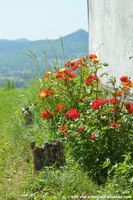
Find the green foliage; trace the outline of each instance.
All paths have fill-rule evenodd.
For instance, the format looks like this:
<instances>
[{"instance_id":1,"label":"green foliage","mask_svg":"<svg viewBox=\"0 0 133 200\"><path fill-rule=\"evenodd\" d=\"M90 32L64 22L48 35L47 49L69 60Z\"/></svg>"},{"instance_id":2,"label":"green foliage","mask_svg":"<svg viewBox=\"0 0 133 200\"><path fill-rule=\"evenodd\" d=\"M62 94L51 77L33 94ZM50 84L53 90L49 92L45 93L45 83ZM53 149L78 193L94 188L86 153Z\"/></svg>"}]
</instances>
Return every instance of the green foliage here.
<instances>
[{"instance_id":1,"label":"green foliage","mask_svg":"<svg viewBox=\"0 0 133 200\"><path fill-rule=\"evenodd\" d=\"M22 195L27 195L27 197L39 198L38 199L43 196L43 198L50 199L54 198L57 199L71 199L71 196L75 194L79 196L85 194L96 194L96 187L93 182L88 179L87 174L81 171L78 165L74 164L74 161L67 160L67 166L64 167L59 169L47 168L46 167L45 171L39 173L35 178L30 180L30 182L26 180L25 187L25 193Z\"/></svg>"},{"instance_id":2,"label":"green foliage","mask_svg":"<svg viewBox=\"0 0 133 200\"><path fill-rule=\"evenodd\" d=\"M37 101L35 110L36 120L43 129L44 126L47 132L51 133L51 138L59 138L67 141L73 155L81 166L83 168L88 171L92 178L100 184L105 182L111 167L117 163L125 161L123 156L131 152L132 157L133 126L132 122L133 118L133 104L128 101L129 95L131 95L130 90L132 86L132 81L127 77L121 77L121 82L119 86L115 79L111 79L108 83L109 87L105 88L102 83L102 78L106 73L98 75L100 69L108 65L100 63L100 62L96 55L92 54L92 58L84 57L75 61L68 61L63 69L58 70L54 73L46 73L45 78L42 79L40 87L38 91L40 90L40 98L35 101ZM56 109L60 107L59 113Z\"/></svg>"},{"instance_id":3,"label":"green foliage","mask_svg":"<svg viewBox=\"0 0 133 200\"><path fill-rule=\"evenodd\" d=\"M133 160L131 154L132 153L130 153L125 156L124 162L120 163L121 164L116 164L112 167L111 172L113 171L115 175L117 182L117 184L119 184L118 180L122 183L121 186L122 192L123 190L122 194L127 195L132 194L133 197Z\"/></svg>"},{"instance_id":4,"label":"green foliage","mask_svg":"<svg viewBox=\"0 0 133 200\"><path fill-rule=\"evenodd\" d=\"M91 147L93 151L92 158L92 162L95 149L93 148L94 144L100 145L97 141L99 137L96 131L97 138L93 140L90 140L90 134L95 131L93 129L91 133L87 132L90 123L95 119L91 116L92 110L87 114L83 108L85 105L89 111L90 105L90 88L83 83L81 90L83 92L76 92L74 88L79 91L80 82L76 76L73 80L69 80L67 89L64 80L55 78L54 72L51 76L43 78L43 80L36 81L35 84L27 88L7 90L0 90L0 159L0 199L46 199L50 200L57 199L70 199L70 195L99 196L107 195L110 196L118 196L125 195L130 196L132 191L132 153L122 159L124 160L113 167L110 166L111 160L109 159L102 163L102 167L110 173L115 175L115 177L107 180L105 185L100 186L93 182L90 177L93 171L84 172L85 165L84 163L85 157L83 153L90 152ZM50 141L55 138L59 138L63 140L65 146L66 158L66 166L57 170L52 167L33 175L33 166L30 148L30 142L34 140L39 146L45 141ZM25 126L24 120L21 114L21 107L26 105L36 104L32 111L35 115L33 124L29 126ZM73 106L80 111L80 119L73 120L64 118L64 114L73 107ZM47 106L51 107L50 112L56 116L55 121L51 119L40 119L41 114ZM48 97L44 98L38 98L39 91L45 88L52 89L56 92ZM55 111L59 103L65 103L65 109L58 113ZM131 114L129 115L127 110L123 109L123 114L130 118L128 118L127 126L129 127ZM68 132L61 132L60 128L65 122L67 124ZM79 134L77 129L81 123L85 126L84 132ZM101 95L101 90L102 84L99 83L98 95ZM110 92L103 91L104 95L111 95ZM83 71L86 78L90 72ZM85 114L86 120L82 120L84 113L82 116L82 110ZM111 136L114 129L115 134L120 134L113 128L111 134ZM72 94L74 89L74 97L69 94L69 90ZM105 124L103 130L105 135L106 128ZM130 148L130 139L127 142ZM102 106L100 112L104 112ZM122 143L124 139L123 135L121 141ZM87 92L87 97L83 94ZM117 130L122 130L117 126ZM80 165L76 162L77 158ZM76 100L80 97L80 101ZM131 135L130 130L128 135ZM96 123L98 119L94 121Z\"/></svg>"}]
</instances>

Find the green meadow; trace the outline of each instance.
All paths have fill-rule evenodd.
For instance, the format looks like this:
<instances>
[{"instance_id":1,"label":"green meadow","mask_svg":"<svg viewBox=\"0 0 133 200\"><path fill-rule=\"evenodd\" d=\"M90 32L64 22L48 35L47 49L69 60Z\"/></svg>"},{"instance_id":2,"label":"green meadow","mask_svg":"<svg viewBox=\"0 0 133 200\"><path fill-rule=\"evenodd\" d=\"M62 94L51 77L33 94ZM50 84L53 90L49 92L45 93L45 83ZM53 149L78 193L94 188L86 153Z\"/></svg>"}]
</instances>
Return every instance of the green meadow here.
<instances>
[{"instance_id":1,"label":"green meadow","mask_svg":"<svg viewBox=\"0 0 133 200\"><path fill-rule=\"evenodd\" d=\"M41 130L35 125L28 127L25 126L23 118L21 114L21 108L29 103L34 103L34 95L36 94L37 88L36 86L33 87L26 88L20 89L12 89L8 90L2 89L0 91L0 156L0 199L2 200L33 199L46 199L50 200L57 199L71 199L77 196L97 196L116 196L124 195L123 191L127 195L131 195L131 188L129 188L124 177L120 176L116 178L110 179L105 184L100 186L95 183L88 177L87 173L82 170L70 155L66 144L66 157L67 165L59 169L55 169L51 167L44 170L36 174L33 173L33 168L32 157L30 147L30 142L34 140L37 141L38 146L51 137L42 130ZM92 199L97 199L97 197L93 198Z\"/></svg>"}]
</instances>

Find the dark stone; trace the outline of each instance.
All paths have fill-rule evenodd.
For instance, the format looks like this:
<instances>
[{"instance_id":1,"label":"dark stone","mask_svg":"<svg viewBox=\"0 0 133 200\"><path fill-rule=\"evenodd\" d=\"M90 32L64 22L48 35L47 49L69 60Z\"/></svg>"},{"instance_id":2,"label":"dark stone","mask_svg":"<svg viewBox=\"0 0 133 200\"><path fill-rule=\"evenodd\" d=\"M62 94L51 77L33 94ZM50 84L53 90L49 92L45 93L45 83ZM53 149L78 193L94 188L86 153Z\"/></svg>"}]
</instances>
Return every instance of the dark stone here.
<instances>
[{"instance_id":1,"label":"dark stone","mask_svg":"<svg viewBox=\"0 0 133 200\"><path fill-rule=\"evenodd\" d=\"M31 125L33 121L33 115L31 111L30 112L30 107L23 107L22 110L22 114L26 125Z\"/></svg>"},{"instance_id":2,"label":"dark stone","mask_svg":"<svg viewBox=\"0 0 133 200\"><path fill-rule=\"evenodd\" d=\"M44 143L41 147L36 147L35 142L32 142L31 144L31 148L33 157L34 169L36 171L38 171L45 168L46 167L54 165L55 167L59 167L65 165L65 161L64 148L62 141L58 140L54 140L54 141L48 143Z\"/></svg>"}]
</instances>

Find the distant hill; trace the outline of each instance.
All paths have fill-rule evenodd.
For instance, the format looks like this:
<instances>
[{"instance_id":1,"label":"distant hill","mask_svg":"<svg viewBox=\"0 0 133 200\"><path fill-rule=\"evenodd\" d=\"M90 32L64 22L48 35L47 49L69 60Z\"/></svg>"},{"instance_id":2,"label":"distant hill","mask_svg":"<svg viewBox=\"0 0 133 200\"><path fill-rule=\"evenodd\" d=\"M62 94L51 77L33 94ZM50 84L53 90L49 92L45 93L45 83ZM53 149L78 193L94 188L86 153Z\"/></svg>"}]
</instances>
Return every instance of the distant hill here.
<instances>
[{"instance_id":1,"label":"distant hill","mask_svg":"<svg viewBox=\"0 0 133 200\"><path fill-rule=\"evenodd\" d=\"M56 55L61 63L64 57L62 51L61 39L60 38L48 41L49 40L43 40L31 41L24 38L20 38L22 39L12 40L0 40L0 82L2 82L6 79L14 80L18 83L22 84L24 80L28 80L32 76L36 74L34 73L40 74L48 69L48 63L45 62L46 58L47 57L50 63L53 63L55 60ZM84 29L83 31L82 29L75 32L65 36L62 39L65 52L65 58L67 59L72 58L76 58L87 54L88 52L88 34ZM29 55L29 51L34 53L37 56L41 70L39 72L39 68L35 67L35 64Z\"/></svg>"}]
</instances>

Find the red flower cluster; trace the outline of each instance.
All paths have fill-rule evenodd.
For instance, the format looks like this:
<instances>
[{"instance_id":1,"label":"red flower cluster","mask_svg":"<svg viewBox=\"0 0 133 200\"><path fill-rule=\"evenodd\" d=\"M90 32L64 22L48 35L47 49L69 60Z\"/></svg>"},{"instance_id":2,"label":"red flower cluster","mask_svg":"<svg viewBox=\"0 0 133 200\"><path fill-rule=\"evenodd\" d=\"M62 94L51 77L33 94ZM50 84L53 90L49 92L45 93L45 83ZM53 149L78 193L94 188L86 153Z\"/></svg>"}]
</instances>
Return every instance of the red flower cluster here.
<instances>
[{"instance_id":1,"label":"red flower cluster","mask_svg":"<svg viewBox=\"0 0 133 200\"><path fill-rule=\"evenodd\" d=\"M65 115L66 118L69 119L73 119L74 120L78 118L79 116L80 118L80 114L79 111L76 109L70 109L72 110L68 110Z\"/></svg>"},{"instance_id":2,"label":"red flower cluster","mask_svg":"<svg viewBox=\"0 0 133 200\"><path fill-rule=\"evenodd\" d=\"M52 90L46 89L41 89L43 90L40 90L39 95L42 99L43 98L50 96L54 94L54 91Z\"/></svg>"},{"instance_id":3,"label":"red flower cluster","mask_svg":"<svg viewBox=\"0 0 133 200\"><path fill-rule=\"evenodd\" d=\"M128 82L129 80L130 79L126 76L123 76L120 78L121 82Z\"/></svg>"},{"instance_id":4,"label":"red flower cluster","mask_svg":"<svg viewBox=\"0 0 133 200\"><path fill-rule=\"evenodd\" d=\"M58 104L58 105L56 109L57 114L58 113L64 110L65 109L65 105L62 103Z\"/></svg>"},{"instance_id":5,"label":"red flower cluster","mask_svg":"<svg viewBox=\"0 0 133 200\"><path fill-rule=\"evenodd\" d=\"M112 128L120 126L120 124L118 123L110 123L110 127Z\"/></svg>"},{"instance_id":6,"label":"red flower cluster","mask_svg":"<svg viewBox=\"0 0 133 200\"><path fill-rule=\"evenodd\" d=\"M73 61L66 61L68 62L64 65L67 67L71 67L72 70L77 70L79 66L86 66L85 59L84 57Z\"/></svg>"},{"instance_id":7,"label":"red flower cluster","mask_svg":"<svg viewBox=\"0 0 133 200\"><path fill-rule=\"evenodd\" d=\"M90 59L92 59L97 58L96 54L91 54L87 57Z\"/></svg>"},{"instance_id":8,"label":"red flower cluster","mask_svg":"<svg viewBox=\"0 0 133 200\"><path fill-rule=\"evenodd\" d=\"M108 99L100 98L102 99L97 99L92 102L92 106L91 106L94 110L98 110L100 106L104 105L106 103L110 101Z\"/></svg>"},{"instance_id":9,"label":"red flower cluster","mask_svg":"<svg viewBox=\"0 0 133 200\"><path fill-rule=\"evenodd\" d=\"M120 79L122 83L123 81L124 85L124 86L128 87L132 87L133 86L133 82L127 77L129 76L122 76Z\"/></svg>"},{"instance_id":10,"label":"red flower cluster","mask_svg":"<svg viewBox=\"0 0 133 200\"><path fill-rule=\"evenodd\" d=\"M104 105L106 103L114 104L115 106L116 102L116 98L114 97L110 99L108 99L102 98L94 100L92 103L92 106L91 107L96 110L98 110L100 106Z\"/></svg>"},{"instance_id":11,"label":"red flower cluster","mask_svg":"<svg viewBox=\"0 0 133 200\"><path fill-rule=\"evenodd\" d=\"M95 55L97 54L91 54L87 57L94 63L99 63L100 59Z\"/></svg>"},{"instance_id":12,"label":"red flower cluster","mask_svg":"<svg viewBox=\"0 0 133 200\"><path fill-rule=\"evenodd\" d=\"M76 77L76 73L75 75L71 70L67 69L62 69L64 70L59 70L56 75L56 79L57 78L64 80L70 80Z\"/></svg>"},{"instance_id":13,"label":"red flower cluster","mask_svg":"<svg viewBox=\"0 0 133 200\"><path fill-rule=\"evenodd\" d=\"M90 85L94 82L92 81L97 81L98 79L96 75L90 75L92 76L88 76L85 82L87 86L88 85L89 86Z\"/></svg>"},{"instance_id":14,"label":"red flower cluster","mask_svg":"<svg viewBox=\"0 0 133 200\"><path fill-rule=\"evenodd\" d=\"M126 109L127 109L130 114L133 114L133 104L129 103L127 104L125 104Z\"/></svg>"},{"instance_id":15,"label":"red flower cluster","mask_svg":"<svg viewBox=\"0 0 133 200\"><path fill-rule=\"evenodd\" d=\"M93 140L96 138L96 133L95 135L94 133L90 135L90 139Z\"/></svg>"},{"instance_id":16,"label":"red flower cluster","mask_svg":"<svg viewBox=\"0 0 133 200\"><path fill-rule=\"evenodd\" d=\"M41 117L44 119L49 119L53 118L52 114L48 111L44 111L43 113L42 111Z\"/></svg>"}]
</instances>

